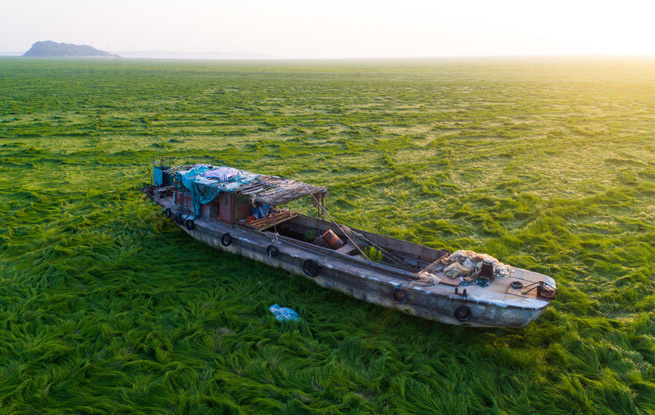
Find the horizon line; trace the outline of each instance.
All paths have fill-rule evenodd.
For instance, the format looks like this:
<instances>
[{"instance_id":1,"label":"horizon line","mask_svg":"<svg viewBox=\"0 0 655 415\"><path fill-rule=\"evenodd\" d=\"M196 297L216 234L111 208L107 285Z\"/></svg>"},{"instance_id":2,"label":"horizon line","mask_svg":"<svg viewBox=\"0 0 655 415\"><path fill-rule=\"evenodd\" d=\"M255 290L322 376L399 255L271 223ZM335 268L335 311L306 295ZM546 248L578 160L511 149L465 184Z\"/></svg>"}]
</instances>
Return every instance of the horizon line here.
<instances>
[{"instance_id":1,"label":"horizon line","mask_svg":"<svg viewBox=\"0 0 655 415\"><path fill-rule=\"evenodd\" d=\"M228 52L203 52L147 51L134 51L108 52L119 55L114 57L92 56L66 56L44 57L27 57L23 56L25 52L0 51L0 57L39 59L71 59L99 58L141 60L180 60L184 61L191 60L258 60L267 61L316 60L328 61L377 60L413 60L436 59L481 59L534 58L655 58L655 54L639 53L626 54L612 53L597 53L589 54L571 53L549 54L534 54L458 55L422 56L378 56L356 57L280 57L254 52L250 53ZM164 54L199 55L186 57L146 56L121 56L120 54L152 54L159 53ZM234 55L234 57L222 56L224 57L201 56L204 55ZM264 55L262 56L248 56L246 55ZM237 55L245 55L240 57Z\"/></svg>"}]
</instances>

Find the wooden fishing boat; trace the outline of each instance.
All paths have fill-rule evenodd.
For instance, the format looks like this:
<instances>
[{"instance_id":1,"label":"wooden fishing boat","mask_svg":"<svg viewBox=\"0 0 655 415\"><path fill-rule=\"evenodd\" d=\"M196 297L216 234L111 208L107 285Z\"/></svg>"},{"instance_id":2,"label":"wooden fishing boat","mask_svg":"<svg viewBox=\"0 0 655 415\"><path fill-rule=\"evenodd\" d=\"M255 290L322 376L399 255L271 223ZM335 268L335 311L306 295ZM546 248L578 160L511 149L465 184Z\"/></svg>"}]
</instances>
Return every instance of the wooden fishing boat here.
<instances>
[{"instance_id":1,"label":"wooden fishing boat","mask_svg":"<svg viewBox=\"0 0 655 415\"><path fill-rule=\"evenodd\" d=\"M468 251L449 252L337 224L325 208L326 188L273 176L256 174L224 166L196 165L169 167L160 162L154 164L152 185L141 190L151 199L161 206L165 215L173 220L192 237L217 249L250 258L313 280L318 284L364 301L442 323L480 327L522 327L540 316L556 294L555 281L548 276L503 264L491 256ZM291 201L308 196L317 208L319 217L312 217L281 207Z\"/></svg>"}]
</instances>

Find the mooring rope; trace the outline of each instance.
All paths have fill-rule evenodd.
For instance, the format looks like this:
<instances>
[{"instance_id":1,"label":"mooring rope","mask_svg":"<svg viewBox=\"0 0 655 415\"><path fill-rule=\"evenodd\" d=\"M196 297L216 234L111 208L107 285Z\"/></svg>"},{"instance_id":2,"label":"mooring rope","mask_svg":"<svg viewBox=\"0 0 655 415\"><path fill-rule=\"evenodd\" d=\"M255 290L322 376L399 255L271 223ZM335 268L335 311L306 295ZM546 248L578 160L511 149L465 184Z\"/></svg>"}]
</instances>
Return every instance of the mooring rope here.
<instances>
[{"instance_id":1,"label":"mooring rope","mask_svg":"<svg viewBox=\"0 0 655 415\"><path fill-rule=\"evenodd\" d=\"M319 201L310 190L305 183L301 182L305 188L311 196L314 201L330 219L337 228L341 230L346 237L365 258L370 262L372 261L370 259L363 251L353 240L341 227L332 217L327 210Z\"/></svg>"}]
</instances>

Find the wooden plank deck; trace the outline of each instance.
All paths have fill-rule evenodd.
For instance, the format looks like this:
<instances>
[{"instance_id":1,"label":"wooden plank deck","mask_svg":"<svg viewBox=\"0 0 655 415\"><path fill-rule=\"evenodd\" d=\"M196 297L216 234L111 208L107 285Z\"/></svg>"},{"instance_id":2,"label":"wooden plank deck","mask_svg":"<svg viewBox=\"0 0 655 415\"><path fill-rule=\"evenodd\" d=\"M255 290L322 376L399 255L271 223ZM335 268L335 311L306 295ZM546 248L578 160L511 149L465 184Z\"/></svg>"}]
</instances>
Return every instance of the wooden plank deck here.
<instances>
[{"instance_id":1,"label":"wooden plank deck","mask_svg":"<svg viewBox=\"0 0 655 415\"><path fill-rule=\"evenodd\" d=\"M276 212L268 216L248 222L241 223L245 226L253 228L261 231L296 217L300 214L299 212L286 210L282 211Z\"/></svg>"}]
</instances>

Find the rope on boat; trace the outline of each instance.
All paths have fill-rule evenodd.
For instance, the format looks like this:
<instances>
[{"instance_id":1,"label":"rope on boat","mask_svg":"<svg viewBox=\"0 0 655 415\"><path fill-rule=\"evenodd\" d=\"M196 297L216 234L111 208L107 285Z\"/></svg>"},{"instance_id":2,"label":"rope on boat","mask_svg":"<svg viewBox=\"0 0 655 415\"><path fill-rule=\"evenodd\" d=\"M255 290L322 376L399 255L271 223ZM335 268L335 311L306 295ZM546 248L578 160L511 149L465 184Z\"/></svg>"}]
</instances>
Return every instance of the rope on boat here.
<instances>
[{"instance_id":1,"label":"rope on boat","mask_svg":"<svg viewBox=\"0 0 655 415\"><path fill-rule=\"evenodd\" d=\"M284 243L301 249L321 256L324 257L326 256L325 253L318 251L312 249L305 246L294 243L286 239L282 241L284 242ZM274 238L274 243L277 243L279 239L279 237L278 239L279 233L272 234L274 233L264 231L265 234L269 236L273 236Z\"/></svg>"},{"instance_id":2,"label":"rope on boat","mask_svg":"<svg viewBox=\"0 0 655 415\"><path fill-rule=\"evenodd\" d=\"M280 243L286 244L300 249L320 256L326 258L329 256L324 253L310 248L309 247L292 242L291 238L286 238L284 239L279 239ZM388 271L378 269L378 270L392 276L397 277L408 279L414 281L419 278L417 275L405 270L396 270L392 273ZM265 235L277 239L280 234L277 233L262 231Z\"/></svg>"},{"instance_id":3,"label":"rope on boat","mask_svg":"<svg viewBox=\"0 0 655 415\"><path fill-rule=\"evenodd\" d=\"M379 250L385 254L387 258L391 260L397 264L407 269L412 269L406 263L385 249L379 246L364 236L356 232L353 232L350 228L350 230L356 238L360 239L361 242L370 247L372 246Z\"/></svg>"},{"instance_id":4,"label":"rope on boat","mask_svg":"<svg viewBox=\"0 0 655 415\"><path fill-rule=\"evenodd\" d=\"M311 196L313 200L322 210L330 219L337 228L341 230L348 239L367 260L371 262L370 258L366 255L363 251L353 240L346 232L344 232L340 225L334 220L325 207L321 205L319 201L309 189L305 183L302 183L307 191Z\"/></svg>"},{"instance_id":5,"label":"rope on boat","mask_svg":"<svg viewBox=\"0 0 655 415\"><path fill-rule=\"evenodd\" d=\"M371 241L363 235L353 232L351 228L345 227L357 238L363 243L369 246L369 249L372 246L384 253L387 258L406 269L411 269L406 263L388 251ZM369 262L370 258L359 247L350 236L349 233L344 230L342 226L337 223L327 211L327 210L317 199L304 183L303 184L312 197L314 201L330 219L344 234L348 239Z\"/></svg>"},{"instance_id":6,"label":"rope on boat","mask_svg":"<svg viewBox=\"0 0 655 415\"><path fill-rule=\"evenodd\" d=\"M374 246L378 249L386 254L389 258L405 268L405 272L408 272L408 268L406 263L396 257L385 249L378 246L363 236L353 231L349 228L338 224L329 213L325 207L321 205L319 201L304 183L302 183L305 188L315 202L329 218L336 227L341 230L346 237L362 255L367 261L372 262L369 258L358 245L343 228L347 228L356 238L365 240L361 242L370 246ZM325 256L325 254L294 243L285 239L284 242L288 244L319 255ZM279 233L275 224L274 226L275 233L268 232L264 231L264 233L270 237L275 237L272 239L273 245L279 242Z\"/></svg>"}]
</instances>

